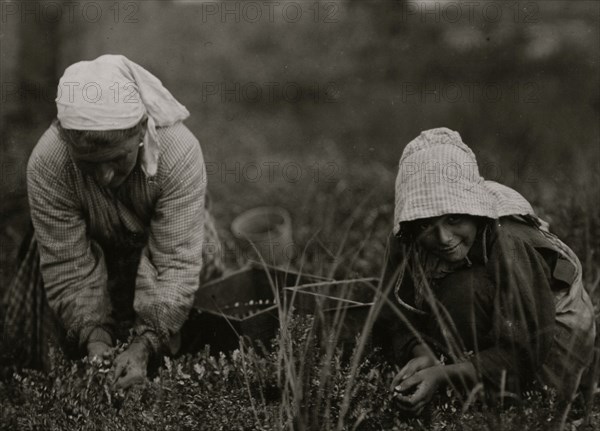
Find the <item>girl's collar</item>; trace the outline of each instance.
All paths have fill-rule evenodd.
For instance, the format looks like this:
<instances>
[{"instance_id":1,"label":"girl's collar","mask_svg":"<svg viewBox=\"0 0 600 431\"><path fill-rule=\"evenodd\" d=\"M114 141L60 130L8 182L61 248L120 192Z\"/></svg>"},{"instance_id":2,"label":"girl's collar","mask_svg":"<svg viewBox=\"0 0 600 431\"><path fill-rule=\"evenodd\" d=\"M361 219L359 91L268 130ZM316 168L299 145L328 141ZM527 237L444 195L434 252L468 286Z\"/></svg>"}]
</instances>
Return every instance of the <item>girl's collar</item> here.
<instances>
[{"instance_id":1,"label":"girl's collar","mask_svg":"<svg viewBox=\"0 0 600 431\"><path fill-rule=\"evenodd\" d=\"M470 265L474 262L483 264L487 264L488 260L488 246L490 242L490 238L492 230L491 227L494 221L486 221L478 230L475 241L474 242L466 257Z\"/></svg>"}]
</instances>

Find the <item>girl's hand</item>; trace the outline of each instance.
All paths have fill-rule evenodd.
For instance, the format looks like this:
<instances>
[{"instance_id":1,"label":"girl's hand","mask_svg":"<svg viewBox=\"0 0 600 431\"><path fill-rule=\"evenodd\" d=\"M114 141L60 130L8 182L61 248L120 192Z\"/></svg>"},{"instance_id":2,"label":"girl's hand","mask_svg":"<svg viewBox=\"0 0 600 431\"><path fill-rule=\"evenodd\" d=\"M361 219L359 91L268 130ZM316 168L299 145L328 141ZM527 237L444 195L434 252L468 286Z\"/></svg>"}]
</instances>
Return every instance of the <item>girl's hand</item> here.
<instances>
[{"instance_id":1,"label":"girl's hand","mask_svg":"<svg viewBox=\"0 0 600 431\"><path fill-rule=\"evenodd\" d=\"M445 378L444 366L438 365L420 370L394 388L394 396L398 404L401 409L418 415L431 400L437 389L441 385Z\"/></svg>"},{"instance_id":2,"label":"girl's hand","mask_svg":"<svg viewBox=\"0 0 600 431\"><path fill-rule=\"evenodd\" d=\"M422 356L418 356L410 360L398 373L393 379L392 386L395 387L406 379L413 376L417 372L433 366L440 363L433 356L429 355L424 355Z\"/></svg>"}]
</instances>

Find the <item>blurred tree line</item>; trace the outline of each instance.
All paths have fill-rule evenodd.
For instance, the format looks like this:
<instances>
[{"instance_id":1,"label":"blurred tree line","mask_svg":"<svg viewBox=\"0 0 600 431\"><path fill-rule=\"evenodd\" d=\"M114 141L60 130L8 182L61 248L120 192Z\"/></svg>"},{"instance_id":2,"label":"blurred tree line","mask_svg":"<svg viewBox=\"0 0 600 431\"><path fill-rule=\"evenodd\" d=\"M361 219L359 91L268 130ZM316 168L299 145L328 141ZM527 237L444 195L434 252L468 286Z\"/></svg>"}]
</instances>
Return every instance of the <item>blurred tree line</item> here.
<instances>
[{"instance_id":1,"label":"blurred tree line","mask_svg":"<svg viewBox=\"0 0 600 431\"><path fill-rule=\"evenodd\" d=\"M588 212L598 212L600 159L598 118L600 109L598 1L488 1L476 2L384 0L350 1L213 2L209 1L2 1L2 99L0 136L3 186L0 190L2 225L19 233L26 222L25 163L39 136L55 116L54 98L58 79L67 65L106 53L122 53L152 71L193 114L187 123L199 139L208 162L240 162L282 157L340 162L339 179L353 175L349 161L394 171L404 145L422 130L443 125L458 130L479 157L484 176L514 186L536 204L547 207L575 201ZM252 198L245 185L211 182L224 203ZM260 20L250 13L252 4L262 8ZM265 18L271 6L275 19ZM260 95L244 91L258 88ZM393 195L385 184L388 199Z\"/></svg>"}]
</instances>

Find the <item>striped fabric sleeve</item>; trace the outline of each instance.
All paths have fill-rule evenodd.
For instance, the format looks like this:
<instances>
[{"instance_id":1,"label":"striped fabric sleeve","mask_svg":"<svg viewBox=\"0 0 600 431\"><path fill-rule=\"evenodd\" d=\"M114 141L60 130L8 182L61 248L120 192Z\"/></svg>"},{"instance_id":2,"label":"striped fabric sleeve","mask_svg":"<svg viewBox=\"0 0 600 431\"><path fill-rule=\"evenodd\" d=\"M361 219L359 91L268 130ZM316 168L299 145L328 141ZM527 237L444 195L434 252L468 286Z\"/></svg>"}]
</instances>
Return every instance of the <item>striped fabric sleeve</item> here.
<instances>
[{"instance_id":1,"label":"striped fabric sleeve","mask_svg":"<svg viewBox=\"0 0 600 431\"><path fill-rule=\"evenodd\" d=\"M31 216L39 249L41 270L49 305L59 318L67 333L68 340L75 341L82 347L86 344L92 331L99 333L98 328L102 328L110 333L113 325L111 318L111 305L106 286L107 274L102 250L99 245L89 239L83 215L69 180L73 167L70 163L64 147L59 144L49 131L40 141L29 160L27 171L27 184Z\"/></svg>"},{"instance_id":2,"label":"striped fabric sleeve","mask_svg":"<svg viewBox=\"0 0 600 431\"><path fill-rule=\"evenodd\" d=\"M155 210L151 221L149 240L143 251L137 275L134 307L136 314L134 329L135 334L148 344L153 353L166 350L171 337L177 333L187 318L192 306L195 293L199 286L199 276L202 264L203 224L205 215L204 205L206 178L202 153L198 142L187 128L182 125L170 134L163 133L161 137L165 149L161 156L156 180L161 184L161 193L155 205Z\"/></svg>"}]
</instances>

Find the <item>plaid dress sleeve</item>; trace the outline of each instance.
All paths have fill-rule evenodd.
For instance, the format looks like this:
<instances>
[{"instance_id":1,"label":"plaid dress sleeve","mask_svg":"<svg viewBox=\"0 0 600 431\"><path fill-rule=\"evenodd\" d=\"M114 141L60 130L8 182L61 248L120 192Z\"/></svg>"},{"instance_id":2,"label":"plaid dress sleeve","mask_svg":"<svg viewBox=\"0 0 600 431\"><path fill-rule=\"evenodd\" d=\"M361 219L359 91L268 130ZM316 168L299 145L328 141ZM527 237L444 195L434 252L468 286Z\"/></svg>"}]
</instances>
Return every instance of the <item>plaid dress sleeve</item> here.
<instances>
[{"instance_id":1,"label":"plaid dress sleeve","mask_svg":"<svg viewBox=\"0 0 600 431\"><path fill-rule=\"evenodd\" d=\"M40 255L40 266L49 305L56 314L67 332L68 339L77 340L80 346L86 343L92 331L97 328L103 328L109 332L111 327L111 305L106 287L107 277L103 254L101 247L89 238L81 206L74 193L74 166L70 160L65 146L58 138L56 128L51 127L42 137L30 157L27 170L27 182L30 211Z\"/></svg>"},{"instance_id":2,"label":"plaid dress sleeve","mask_svg":"<svg viewBox=\"0 0 600 431\"><path fill-rule=\"evenodd\" d=\"M202 265L202 248L204 232L206 175L202 153L198 142L187 128L180 124L173 127L159 130L160 138L164 149L161 153L156 180L160 185L161 192L156 201L150 227L150 233L147 246L143 250L137 274L134 307L137 316L134 328L136 335L143 338L154 352L165 349L171 337L177 333L187 318L193 304L194 295L199 286L199 278Z\"/></svg>"}]
</instances>

